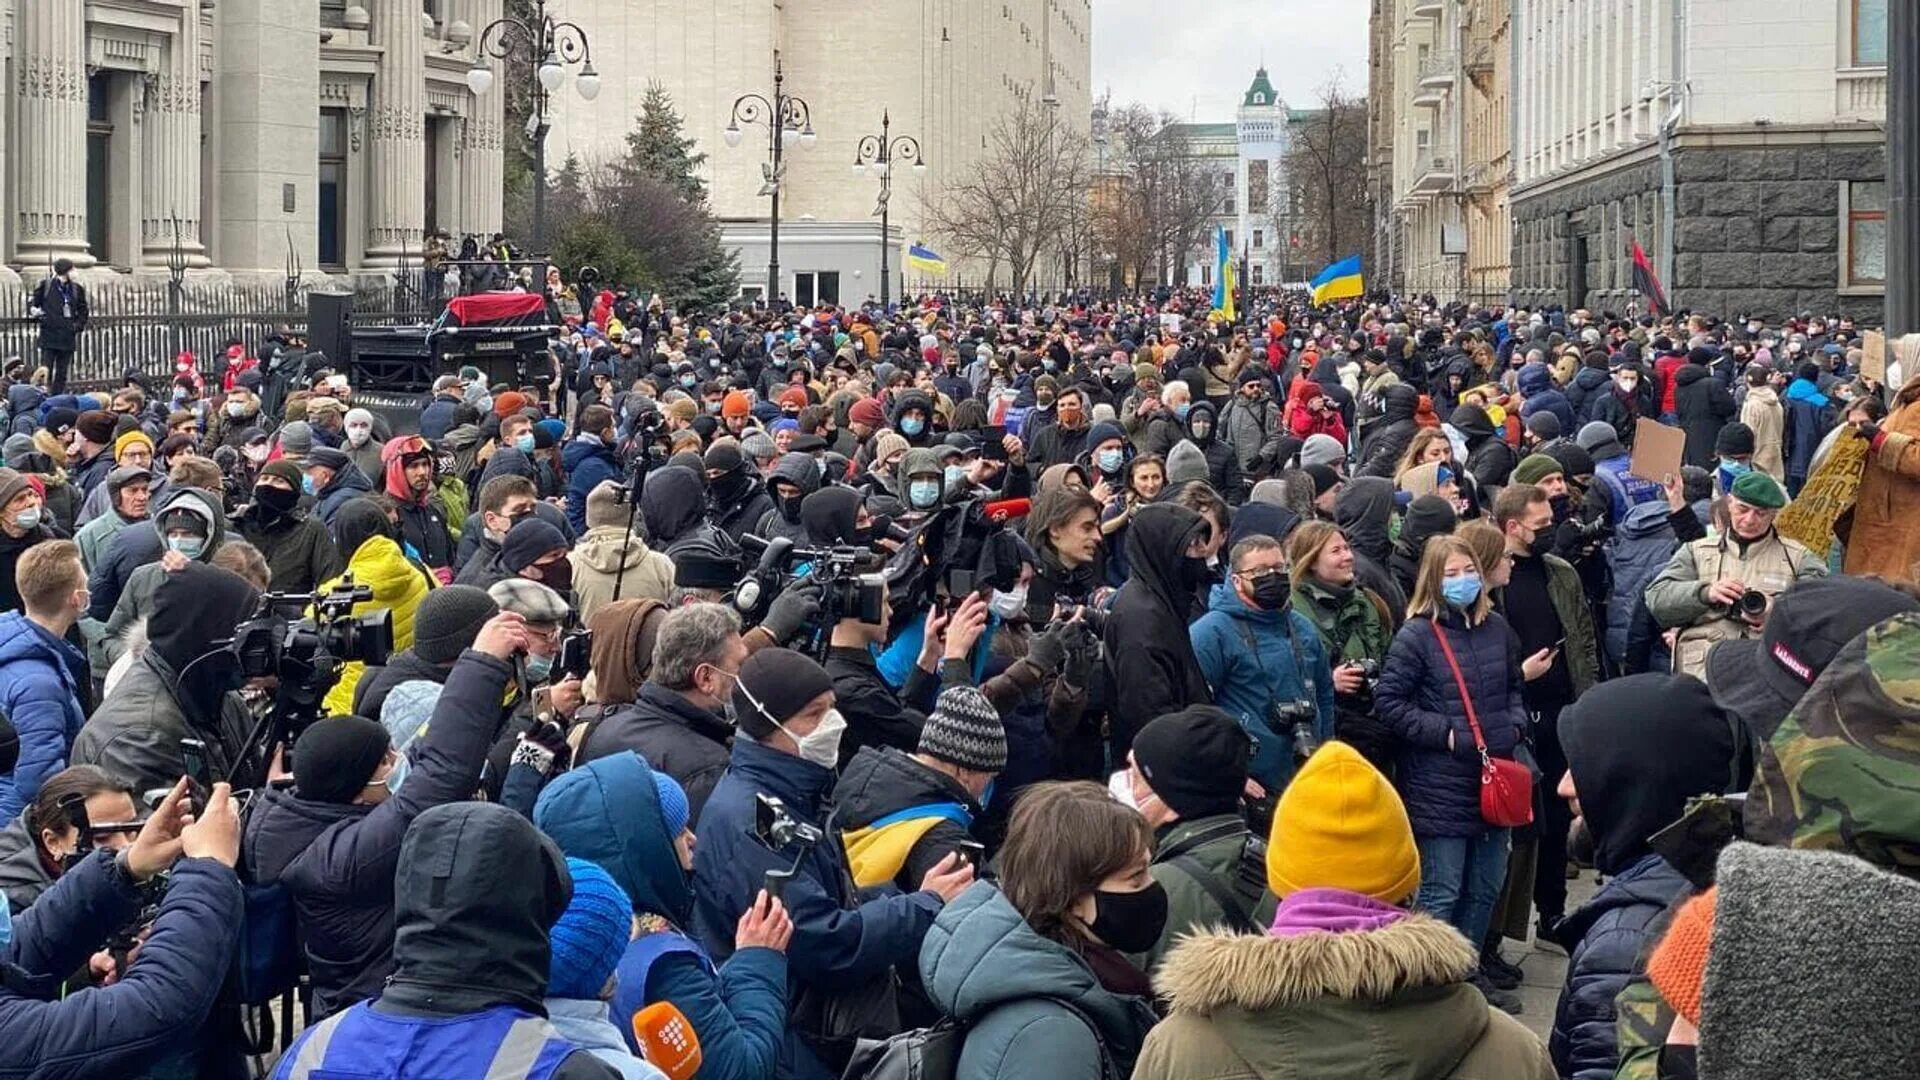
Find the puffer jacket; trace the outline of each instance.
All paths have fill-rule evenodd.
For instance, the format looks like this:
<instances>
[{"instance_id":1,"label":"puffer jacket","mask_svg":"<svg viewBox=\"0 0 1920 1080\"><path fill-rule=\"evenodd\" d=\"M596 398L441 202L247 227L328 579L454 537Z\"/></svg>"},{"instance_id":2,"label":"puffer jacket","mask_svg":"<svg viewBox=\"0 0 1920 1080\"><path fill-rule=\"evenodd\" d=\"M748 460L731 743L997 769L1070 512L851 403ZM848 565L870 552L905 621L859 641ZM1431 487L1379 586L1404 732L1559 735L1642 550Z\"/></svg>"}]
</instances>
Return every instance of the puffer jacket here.
<instances>
[{"instance_id":1,"label":"puffer jacket","mask_svg":"<svg viewBox=\"0 0 1920 1080\"><path fill-rule=\"evenodd\" d=\"M1156 1016L1145 999L1118 995L1104 988L1086 962L1068 948L1034 932L995 884L979 881L942 909L919 952L921 980L935 1005L967 1029L955 1073L957 1080L1012 1080L1037 1076L1053 1080L1101 1080L1129 1074ZM1110 1058L1118 1072L1108 1074L1102 1063Z\"/></svg>"},{"instance_id":2,"label":"puffer jacket","mask_svg":"<svg viewBox=\"0 0 1920 1080\"><path fill-rule=\"evenodd\" d=\"M1611 378L1605 366L1583 365L1566 386L1565 395L1574 415L1575 423L1570 425L1563 424L1563 435L1570 438L1591 416L1592 406L1597 397L1606 393Z\"/></svg>"},{"instance_id":3,"label":"puffer jacket","mask_svg":"<svg viewBox=\"0 0 1920 1080\"><path fill-rule=\"evenodd\" d=\"M1606 641L1607 654L1617 666L1624 658L1635 608L1646 588L1666 565L1680 544L1671 524L1672 516L1666 502L1647 502L1633 506L1622 521L1614 539L1606 549L1614 585L1608 599Z\"/></svg>"},{"instance_id":4,"label":"puffer jacket","mask_svg":"<svg viewBox=\"0 0 1920 1080\"><path fill-rule=\"evenodd\" d=\"M650 548L637 529L629 542L625 525L602 525L587 530L570 552L574 601L582 623L588 622L599 608L612 601L615 582L619 578L621 599L651 599L666 602L672 590L675 569L672 561L663 553Z\"/></svg>"},{"instance_id":5,"label":"puffer jacket","mask_svg":"<svg viewBox=\"0 0 1920 1080\"><path fill-rule=\"evenodd\" d=\"M576 533L584 533L589 530L585 518L589 495L599 484L620 479L620 467L612 451L596 435L584 434L566 444L560 452L567 476L567 517Z\"/></svg>"},{"instance_id":6,"label":"puffer jacket","mask_svg":"<svg viewBox=\"0 0 1920 1080\"><path fill-rule=\"evenodd\" d=\"M1273 730L1269 717L1273 706L1309 701L1314 709L1313 731L1317 741L1331 740L1334 730L1334 697L1327 651L1312 622L1287 606L1275 612L1249 607L1231 584L1219 584L1210 589L1208 613L1193 623L1188 632L1203 675L1213 690L1213 703L1234 716L1255 742L1249 773L1271 793L1282 789L1294 773L1294 732Z\"/></svg>"},{"instance_id":7,"label":"puffer jacket","mask_svg":"<svg viewBox=\"0 0 1920 1080\"><path fill-rule=\"evenodd\" d=\"M1559 420L1563 433L1577 432L1576 414L1570 398L1554 385L1550 369L1543 363L1534 362L1521 367L1516 378L1516 386L1525 400L1520 410L1523 421L1540 412L1550 412Z\"/></svg>"},{"instance_id":8,"label":"puffer jacket","mask_svg":"<svg viewBox=\"0 0 1920 1080\"><path fill-rule=\"evenodd\" d=\"M1703 365L1689 363L1679 368L1675 375L1673 394L1678 425L1686 434L1683 463L1705 469L1712 467L1715 461L1715 445L1720 429L1735 417L1737 410L1731 394Z\"/></svg>"},{"instance_id":9,"label":"puffer jacket","mask_svg":"<svg viewBox=\"0 0 1920 1080\"><path fill-rule=\"evenodd\" d=\"M394 650L411 648L414 634L414 613L433 586L432 574L406 557L395 541L386 536L375 536L363 542L348 561L346 573L353 575L355 584L371 587L374 599L355 604L352 614L359 617L383 608L390 610ZM366 668L358 660L344 664L340 679L324 698L324 707L329 716L350 713L355 688ZM321 583L320 592L331 591L341 580L337 578Z\"/></svg>"},{"instance_id":10,"label":"puffer jacket","mask_svg":"<svg viewBox=\"0 0 1920 1080\"><path fill-rule=\"evenodd\" d=\"M350 463L338 472L325 488L316 493L314 515L333 532L335 519L341 508L354 499L375 491L372 482L363 472Z\"/></svg>"},{"instance_id":11,"label":"puffer jacket","mask_svg":"<svg viewBox=\"0 0 1920 1080\"><path fill-rule=\"evenodd\" d=\"M1610 1080L1615 1076L1617 1053L1615 998L1634 975L1643 951L1651 945L1654 925L1671 906L1695 891L1685 877L1659 856L1647 855L1621 875L1609 878L1590 902L1568 916L1554 932L1560 941L1573 943L1565 983L1557 1003L1549 1046L1559 1076L1573 1080Z\"/></svg>"},{"instance_id":12,"label":"puffer jacket","mask_svg":"<svg viewBox=\"0 0 1920 1080\"><path fill-rule=\"evenodd\" d=\"M935 770L896 748L868 746L858 751L844 769L833 795L849 852L849 863L857 886L871 887L889 882L904 892L916 890L926 875L962 843L971 841L970 822L982 811L969 792L952 777ZM907 811L924 810L924 815L891 822L876 830L875 823ZM945 815L931 812L935 807L945 811Z\"/></svg>"},{"instance_id":13,"label":"puffer jacket","mask_svg":"<svg viewBox=\"0 0 1920 1080\"><path fill-rule=\"evenodd\" d=\"M1401 741L1395 779L1417 837L1471 837L1486 831L1479 804L1480 767L1474 739L1456 681L1435 634L1431 617L1410 618L1396 635L1375 693L1379 715ZM1478 721L1492 757L1512 758L1526 723L1516 635L1502 617L1493 612L1478 626L1469 627L1460 612L1450 610L1439 620L1472 695Z\"/></svg>"},{"instance_id":14,"label":"puffer jacket","mask_svg":"<svg viewBox=\"0 0 1920 1080\"><path fill-rule=\"evenodd\" d=\"M1287 429L1294 438L1304 440L1314 434L1326 434L1346 446L1346 426L1337 409L1330 407L1319 413L1312 412L1307 405L1314 397L1327 397L1327 391L1318 383L1306 378L1295 380L1289 391L1286 412Z\"/></svg>"},{"instance_id":15,"label":"puffer jacket","mask_svg":"<svg viewBox=\"0 0 1920 1080\"><path fill-rule=\"evenodd\" d=\"M0 613L0 711L11 723L18 737L18 761L10 771L0 775L0 821L14 819L31 803L46 780L65 768L71 747L86 719L79 698L88 677L87 663L77 647L47 632L18 611Z\"/></svg>"},{"instance_id":16,"label":"puffer jacket","mask_svg":"<svg viewBox=\"0 0 1920 1080\"><path fill-rule=\"evenodd\" d=\"M1785 451L1786 473L1790 480L1804 480L1810 471L1812 459L1822 439L1834 422L1834 414L1830 399L1813 384L1804 380L1796 379L1788 386L1784 401L1786 413L1786 447Z\"/></svg>"}]
</instances>

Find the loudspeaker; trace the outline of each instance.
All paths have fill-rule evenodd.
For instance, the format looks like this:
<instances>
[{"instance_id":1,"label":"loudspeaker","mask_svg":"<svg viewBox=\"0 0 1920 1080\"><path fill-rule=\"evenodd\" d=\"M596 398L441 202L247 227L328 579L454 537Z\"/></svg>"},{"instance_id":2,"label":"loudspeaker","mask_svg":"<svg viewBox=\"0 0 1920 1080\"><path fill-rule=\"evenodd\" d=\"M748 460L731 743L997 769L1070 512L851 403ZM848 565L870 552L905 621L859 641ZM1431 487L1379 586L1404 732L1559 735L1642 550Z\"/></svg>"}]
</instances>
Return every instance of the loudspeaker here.
<instances>
[{"instance_id":1,"label":"loudspeaker","mask_svg":"<svg viewBox=\"0 0 1920 1080\"><path fill-rule=\"evenodd\" d=\"M308 349L324 352L336 371L349 371L353 360L351 325L353 298L352 293L336 293L310 291L308 295Z\"/></svg>"}]
</instances>

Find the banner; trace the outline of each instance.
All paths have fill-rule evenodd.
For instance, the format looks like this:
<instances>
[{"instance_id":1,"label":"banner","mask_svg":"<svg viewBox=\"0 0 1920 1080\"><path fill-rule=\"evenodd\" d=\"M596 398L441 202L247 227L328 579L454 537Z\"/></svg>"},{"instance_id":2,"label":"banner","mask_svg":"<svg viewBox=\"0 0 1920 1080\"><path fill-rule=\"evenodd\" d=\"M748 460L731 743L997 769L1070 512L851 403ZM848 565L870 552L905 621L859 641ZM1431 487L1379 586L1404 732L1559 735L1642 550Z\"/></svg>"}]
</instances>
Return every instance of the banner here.
<instances>
[{"instance_id":1,"label":"banner","mask_svg":"<svg viewBox=\"0 0 1920 1080\"><path fill-rule=\"evenodd\" d=\"M1824 564L1830 557L1835 539L1833 530L1836 520L1854 504L1867 459L1869 441L1844 432L1835 442L1827 457L1807 480L1798 497L1777 516L1775 525L1780 534L1802 542Z\"/></svg>"}]
</instances>

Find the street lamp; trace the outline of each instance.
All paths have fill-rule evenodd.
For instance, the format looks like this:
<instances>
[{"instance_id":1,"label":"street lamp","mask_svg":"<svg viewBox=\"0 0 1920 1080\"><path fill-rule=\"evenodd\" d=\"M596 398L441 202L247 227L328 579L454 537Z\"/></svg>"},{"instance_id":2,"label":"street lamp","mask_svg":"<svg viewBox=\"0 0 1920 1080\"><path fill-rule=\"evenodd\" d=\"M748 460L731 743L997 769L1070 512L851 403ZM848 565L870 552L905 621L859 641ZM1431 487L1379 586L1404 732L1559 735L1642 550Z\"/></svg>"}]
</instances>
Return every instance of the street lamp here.
<instances>
[{"instance_id":1,"label":"street lamp","mask_svg":"<svg viewBox=\"0 0 1920 1080\"><path fill-rule=\"evenodd\" d=\"M557 22L546 10L549 0L533 0L534 16L530 23L511 18L497 19L487 25L476 38L474 65L467 71L466 83L475 96L488 94L495 82L495 74L486 57L528 64L534 76L534 110L529 132L534 145L535 176L532 245L536 253L545 251L545 208L547 189L546 141L551 129L549 113L551 95L561 87L567 67L580 65L575 87L583 100L595 101L602 86L591 60L589 41L584 31L574 22Z\"/></svg>"},{"instance_id":2,"label":"street lamp","mask_svg":"<svg viewBox=\"0 0 1920 1080\"><path fill-rule=\"evenodd\" d=\"M786 134L791 131L802 148L811 147L817 139L810 118L810 107L806 101L783 92L784 74L780 55L777 49L774 53L774 92L771 100L756 93L743 94L734 101L729 123L723 131L723 139L728 147L739 147L743 137L742 125L765 124L769 129L770 164L763 164L763 184L758 194L770 197L770 249L767 290L767 299L770 306L779 300L779 196L784 177L783 151Z\"/></svg>"},{"instance_id":3,"label":"street lamp","mask_svg":"<svg viewBox=\"0 0 1920 1080\"><path fill-rule=\"evenodd\" d=\"M881 286L881 304L883 311L889 306L891 278L889 266L890 246L890 200L892 187L893 161L910 159L915 173L924 174L926 167L917 138L906 135L895 137L890 136L890 110L884 110L881 134L863 136L858 143L853 167L856 174L863 175L870 170L880 179L881 189L875 215L882 217Z\"/></svg>"}]
</instances>

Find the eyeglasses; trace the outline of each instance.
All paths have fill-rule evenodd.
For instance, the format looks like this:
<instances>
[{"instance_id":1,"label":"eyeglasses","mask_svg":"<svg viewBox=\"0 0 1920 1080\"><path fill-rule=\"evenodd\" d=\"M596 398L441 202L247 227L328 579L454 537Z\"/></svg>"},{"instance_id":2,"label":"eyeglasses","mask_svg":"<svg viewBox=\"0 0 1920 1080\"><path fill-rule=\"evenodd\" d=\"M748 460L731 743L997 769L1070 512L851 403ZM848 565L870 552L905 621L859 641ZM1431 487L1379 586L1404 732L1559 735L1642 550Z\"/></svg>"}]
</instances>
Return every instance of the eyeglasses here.
<instances>
[{"instance_id":1,"label":"eyeglasses","mask_svg":"<svg viewBox=\"0 0 1920 1080\"><path fill-rule=\"evenodd\" d=\"M1235 575L1253 584L1277 576L1285 576L1289 571L1284 567L1265 567L1235 572Z\"/></svg>"}]
</instances>

